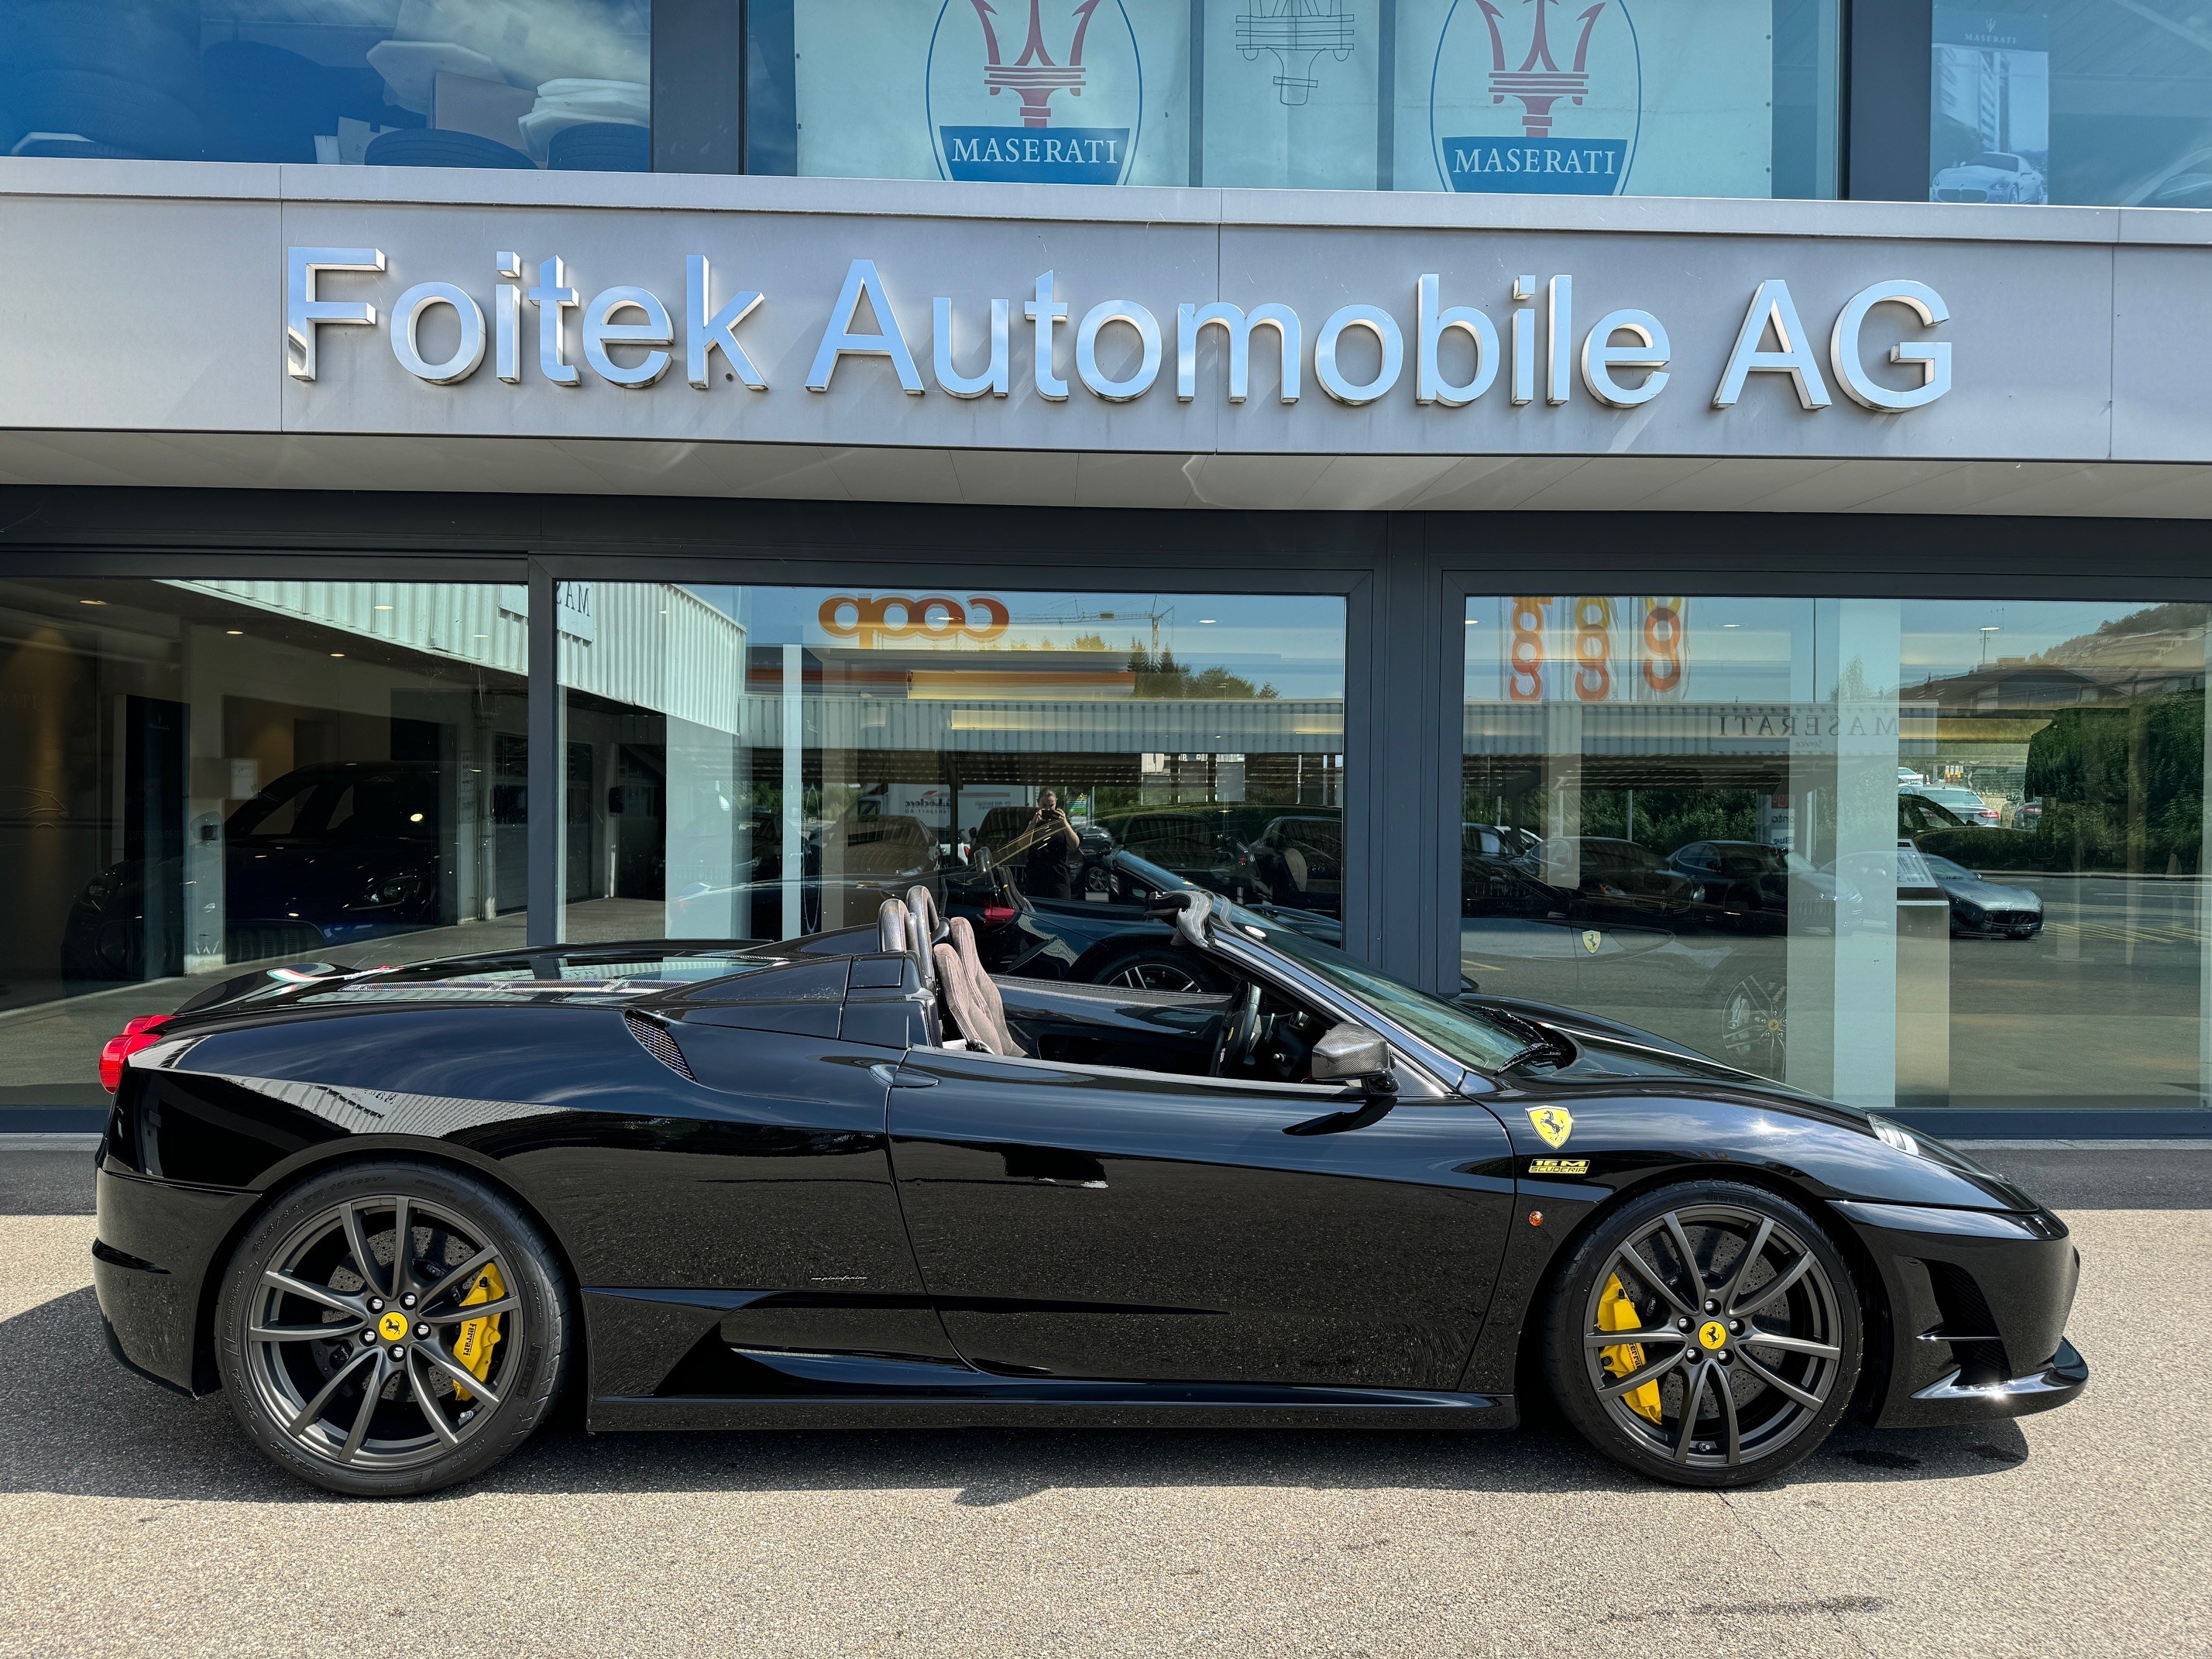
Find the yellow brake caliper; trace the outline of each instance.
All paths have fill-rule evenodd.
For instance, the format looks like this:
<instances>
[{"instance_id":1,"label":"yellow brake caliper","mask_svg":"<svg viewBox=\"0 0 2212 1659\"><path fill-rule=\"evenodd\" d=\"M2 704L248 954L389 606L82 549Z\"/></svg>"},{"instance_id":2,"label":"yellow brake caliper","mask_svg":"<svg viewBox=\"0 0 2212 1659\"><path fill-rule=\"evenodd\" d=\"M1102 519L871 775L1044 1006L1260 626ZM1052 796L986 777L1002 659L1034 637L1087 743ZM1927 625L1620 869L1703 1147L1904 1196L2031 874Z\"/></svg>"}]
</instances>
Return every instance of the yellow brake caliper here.
<instances>
[{"instance_id":1,"label":"yellow brake caliper","mask_svg":"<svg viewBox=\"0 0 2212 1659\"><path fill-rule=\"evenodd\" d=\"M1597 1316L1598 1328L1604 1333L1639 1329L1642 1319L1632 1300L1626 1296L1618 1275L1612 1275L1603 1291ZM1601 1359L1609 1375L1616 1378L1628 1376L1644 1365L1644 1350L1640 1343L1608 1346L1601 1351ZM1656 1424L1662 1421L1662 1412L1656 1381L1643 1383L1623 1397L1631 1410Z\"/></svg>"},{"instance_id":2,"label":"yellow brake caliper","mask_svg":"<svg viewBox=\"0 0 2212 1659\"><path fill-rule=\"evenodd\" d=\"M453 1352L454 1358L479 1380L488 1377L495 1346L500 1341L502 1315L494 1314L487 1317L470 1320L460 1326ZM458 1305L465 1307L499 1299L504 1293L503 1281L495 1265L486 1266ZM465 1386L455 1384L455 1399L465 1402L475 1397Z\"/></svg>"}]
</instances>

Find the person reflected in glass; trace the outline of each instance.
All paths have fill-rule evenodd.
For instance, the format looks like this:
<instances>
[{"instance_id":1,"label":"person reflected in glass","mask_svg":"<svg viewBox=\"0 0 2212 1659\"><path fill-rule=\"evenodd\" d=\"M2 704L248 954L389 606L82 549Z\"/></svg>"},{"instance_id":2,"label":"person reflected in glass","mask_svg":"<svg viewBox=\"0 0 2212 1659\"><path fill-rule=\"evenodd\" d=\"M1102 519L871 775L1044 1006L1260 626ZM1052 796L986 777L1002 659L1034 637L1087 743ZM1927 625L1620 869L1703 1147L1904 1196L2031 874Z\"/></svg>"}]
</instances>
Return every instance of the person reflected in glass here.
<instances>
[{"instance_id":1,"label":"person reflected in glass","mask_svg":"<svg viewBox=\"0 0 2212 1659\"><path fill-rule=\"evenodd\" d=\"M1043 790L1022 838L1028 847L1023 862L1023 888L1030 898L1073 898L1073 872L1080 848L1080 838L1053 790Z\"/></svg>"}]
</instances>

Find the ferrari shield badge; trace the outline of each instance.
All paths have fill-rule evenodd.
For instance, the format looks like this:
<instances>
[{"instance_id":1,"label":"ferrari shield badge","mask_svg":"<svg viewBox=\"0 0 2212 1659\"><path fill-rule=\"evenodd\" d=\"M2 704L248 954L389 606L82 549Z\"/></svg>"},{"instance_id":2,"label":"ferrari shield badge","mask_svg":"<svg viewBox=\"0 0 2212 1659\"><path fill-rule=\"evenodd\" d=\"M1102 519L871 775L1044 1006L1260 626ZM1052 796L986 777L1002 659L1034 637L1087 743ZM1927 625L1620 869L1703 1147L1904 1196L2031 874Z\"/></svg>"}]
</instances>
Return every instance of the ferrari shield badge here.
<instances>
[{"instance_id":1,"label":"ferrari shield badge","mask_svg":"<svg viewBox=\"0 0 2212 1659\"><path fill-rule=\"evenodd\" d=\"M1581 940L1587 953L1595 955L1600 951L1603 939L1601 933L1595 929L1588 929L1581 933Z\"/></svg>"},{"instance_id":2,"label":"ferrari shield badge","mask_svg":"<svg viewBox=\"0 0 2212 1659\"><path fill-rule=\"evenodd\" d=\"M1564 1146L1571 1133L1573 1121L1571 1112L1564 1109L1553 1107L1528 1108L1528 1115L1535 1131L1547 1144L1555 1149Z\"/></svg>"}]
</instances>

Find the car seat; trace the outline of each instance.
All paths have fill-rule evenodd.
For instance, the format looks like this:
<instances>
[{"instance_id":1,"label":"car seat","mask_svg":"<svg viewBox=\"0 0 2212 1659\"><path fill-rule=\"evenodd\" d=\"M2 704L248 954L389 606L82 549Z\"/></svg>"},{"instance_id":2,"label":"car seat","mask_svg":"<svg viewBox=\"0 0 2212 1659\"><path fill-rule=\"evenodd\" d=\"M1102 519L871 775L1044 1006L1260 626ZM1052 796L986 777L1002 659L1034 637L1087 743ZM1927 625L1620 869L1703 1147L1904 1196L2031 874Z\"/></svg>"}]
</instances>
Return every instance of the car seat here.
<instances>
[{"instance_id":1,"label":"car seat","mask_svg":"<svg viewBox=\"0 0 2212 1659\"><path fill-rule=\"evenodd\" d=\"M974 1046L998 1055L1018 1055L1023 1052L1004 1031L1002 1013L994 1020L995 987L951 943L939 943L932 948L942 1007L951 1027Z\"/></svg>"},{"instance_id":2,"label":"car seat","mask_svg":"<svg viewBox=\"0 0 2212 1659\"><path fill-rule=\"evenodd\" d=\"M1004 1054L1019 1054L1023 1050L1012 1034L1006 1018L1002 995L980 961L973 926L966 917L955 915L947 923L949 940L966 970L966 975L979 994L1000 1047L994 1051Z\"/></svg>"}]
</instances>

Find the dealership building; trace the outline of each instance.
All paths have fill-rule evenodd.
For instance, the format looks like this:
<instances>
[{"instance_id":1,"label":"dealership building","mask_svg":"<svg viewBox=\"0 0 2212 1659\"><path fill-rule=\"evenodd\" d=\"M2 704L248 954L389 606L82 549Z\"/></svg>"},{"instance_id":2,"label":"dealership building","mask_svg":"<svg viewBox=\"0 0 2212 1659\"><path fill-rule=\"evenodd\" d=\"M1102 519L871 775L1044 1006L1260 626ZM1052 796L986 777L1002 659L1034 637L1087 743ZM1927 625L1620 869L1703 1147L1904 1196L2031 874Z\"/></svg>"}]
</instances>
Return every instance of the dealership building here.
<instances>
[{"instance_id":1,"label":"dealership building","mask_svg":"<svg viewBox=\"0 0 2212 1659\"><path fill-rule=\"evenodd\" d=\"M0 21L0 1133L96 1124L100 1042L229 975L311 961L363 964L558 943L779 938L868 919L883 892L998 872L1013 888L991 924L1049 928L1115 847L1298 924L1424 988L1583 1007L1799 1087L1963 1137L2212 1134L2211 678L2212 27L2178 0L2051 0L1988 10L1870 0L11 0ZM1156 984L1173 963L1138 916L1121 950L1062 967ZM1079 830L1080 853L1026 835L1048 791Z\"/></svg>"}]
</instances>

